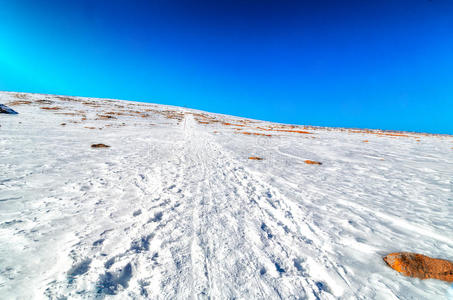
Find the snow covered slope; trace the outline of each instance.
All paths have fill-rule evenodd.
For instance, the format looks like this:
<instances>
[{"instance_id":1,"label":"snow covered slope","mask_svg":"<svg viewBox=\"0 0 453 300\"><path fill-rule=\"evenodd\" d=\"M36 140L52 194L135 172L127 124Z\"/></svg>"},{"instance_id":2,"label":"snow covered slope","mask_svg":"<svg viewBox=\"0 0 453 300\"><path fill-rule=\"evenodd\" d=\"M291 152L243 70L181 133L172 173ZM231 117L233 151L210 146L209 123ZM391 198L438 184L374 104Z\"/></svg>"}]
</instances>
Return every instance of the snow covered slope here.
<instances>
[{"instance_id":1,"label":"snow covered slope","mask_svg":"<svg viewBox=\"0 0 453 300\"><path fill-rule=\"evenodd\" d=\"M449 284L435 280L422 280L404 277L386 266L381 257L391 252L410 251L453 261L453 138L449 136L293 126L250 120L175 107L123 101L30 94L0 93L0 102L18 111L19 115L0 115L0 299L7 299L193 299L446 299L452 292ZM92 144L104 143L110 148L91 148ZM306 164L306 160L319 161L322 165Z\"/></svg>"}]
</instances>

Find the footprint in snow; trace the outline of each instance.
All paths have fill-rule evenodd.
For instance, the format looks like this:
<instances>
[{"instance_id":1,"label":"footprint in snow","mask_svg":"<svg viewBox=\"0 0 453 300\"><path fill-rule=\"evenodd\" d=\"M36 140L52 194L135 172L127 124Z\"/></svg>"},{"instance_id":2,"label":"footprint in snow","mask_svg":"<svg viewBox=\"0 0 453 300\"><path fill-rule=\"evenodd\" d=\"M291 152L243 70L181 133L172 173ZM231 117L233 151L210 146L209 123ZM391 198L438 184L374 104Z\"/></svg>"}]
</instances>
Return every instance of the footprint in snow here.
<instances>
[{"instance_id":1,"label":"footprint in snow","mask_svg":"<svg viewBox=\"0 0 453 300\"><path fill-rule=\"evenodd\" d=\"M319 281L315 283L317 284L316 285L320 291L330 292L330 291L326 283Z\"/></svg>"},{"instance_id":2,"label":"footprint in snow","mask_svg":"<svg viewBox=\"0 0 453 300\"><path fill-rule=\"evenodd\" d=\"M136 252L134 253L139 253L144 251L148 251L151 239L154 237L154 234L149 234L149 235L141 237L141 239L132 242L130 250Z\"/></svg>"},{"instance_id":3,"label":"footprint in snow","mask_svg":"<svg viewBox=\"0 0 453 300\"><path fill-rule=\"evenodd\" d=\"M270 239L274 236L273 235L270 230L264 222L261 225L261 230L263 230L267 235L268 239Z\"/></svg>"},{"instance_id":4,"label":"footprint in snow","mask_svg":"<svg viewBox=\"0 0 453 300\"><path fill-rule=\"evenodd\" d=\"M112 295L116 295L121 286L123 288L127 288L130 280L132 276L133 271L131 263L128 263L127 265L117 272L113 273L114 272L106 272L105 274L101 275L97 284L97 293L100 294Z\"/></svg>"},{"instance_id":5,"label":"footprint in snow","mask_svg":"<svg viewBox=\"0 0 453 300\"><path fill-rule=\"evenodd\" d=\"M76 277L84 274L88 271L92 260L88 258L73 266L68 272L68 277L69 283L72 283L75 278Z\"/></svg>"},{"instance_id":6,"label":"footprint in snow","mask_svg":"<svg viewBox=\"0 0 453 300\"><path fill-rule=\"evenodd\" d=\"M155 216L148 221L150 222L158 222L162 220L163 213L161 212L157 212L153 215Z\"/></svg>"},{"instance_id":7,"label":"footprint in snow","mask_svg":"<svg viewBox=\"0 0 453 300\"><path fill-rule=\"evenodd\" d=\"M102 245L102 243L103 243L105 239L99 239L95 241L95 243L94 241L92 245L96 247L97 246Z\"/></svg>"},{"instance_id":8,"label":"footprint in snow","mask_svg":"<svg viewBox=\"0 0 453 300\"><path fill-rule=\"evenodd\" d=\"M285 269L282 268L278 262L274 262L275 266L277 271L281 274L286 272Z\"/></svg>"}]
</instances>

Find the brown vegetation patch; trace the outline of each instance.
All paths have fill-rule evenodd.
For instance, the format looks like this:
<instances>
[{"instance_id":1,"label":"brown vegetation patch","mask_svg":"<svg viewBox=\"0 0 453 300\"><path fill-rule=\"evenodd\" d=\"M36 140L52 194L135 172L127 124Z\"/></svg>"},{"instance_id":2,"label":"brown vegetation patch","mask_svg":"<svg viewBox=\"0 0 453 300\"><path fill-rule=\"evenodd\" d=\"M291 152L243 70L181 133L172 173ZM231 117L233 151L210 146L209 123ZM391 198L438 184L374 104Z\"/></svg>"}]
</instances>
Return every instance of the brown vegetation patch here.
<instances>
[{"instance_id":1,"label":"brown vegetation patch","mask_svg":"<svg viewBox=\"0 0 453 300\"><path fill-rule=\"evenodd\" d=\"M134 110L136 111L132 110L128 110L130 111L126 111L133 115L136 114L134 115L139 115L143 113L140 111Z\"/></svg>"},{"instance_id":2,"label":"brown vegetation patch","mask_svg":"<svg viewBox=\"0 0 453 300\"><path fill-rule=\"evenodd\" d=\"M398 253L391 253L383 258L386 263L393 269L406 276L419 278L422 279L437 279L449 282L453 282L453 262L446 260L433 258L420 254L405 252Z\"/></svg>"},{"instance_id":3,"label":"brown vegetation patch","mask_svg":"<svg viewBox=\"0 0 453 300\"><path fill-rule=\"evenodd\" d=\"M54 103L54 101L43 99L39 99L41 100L35 100L36 103L50 105Z\"/></svg>"},{"instance_id":4,"label":"brown vegetation patch","mask_svg":"<svg viewBox=\"0 0 453 300\"><path fill-rule=\"evenodd\" d=\"M403 137L420 138L417 136L411 135L404 133L391 131L389 132L379 130L359 129L360 130L354 129L348 129L347 131L351 133L357 133L372 134L380 136L399 137ZM344 131L344 129L339 130L342 131Z\"/></svg>"},{"instance_id":5,"label":"brown vegetation patch","mask_svg":"<svg viewBox=\"0 0 453 300\"><path fill-rule=\"evenodd\" d=\"M254 128L265 131L270 131L273 129L269 128L257 127Z\"/></svg>"},{"instance_id":6,"label":"brown vegetation patch","mask_svg":"<svg viewBox=\"0 0 453 300\"><path fill-rule=\"evenodd\" d=\"M292 129L297 127L290 125L292 126L278 126L269 128L259 127L255 127L255 129L266 131L285 132L293 133L308 134L314 134L311 132L299 130L294 130ZM291 129L281 129L283 128L293 128Z\"/></svg>"},{"instance_id":7,"label":"brown vegetation patch","mask_svg":"<svg viewBox=\"0 0 453 300\"><path fill-rule=\"evenodd\" d=\"M62 123L59 125L64 126L66 125L66 123Z\"/></svg>"},{"instance_id":8,"label":"brown vegetation patch","mask_svg":"<svg viewBox=\"0 0 453 300\"><path fill-rule=\"evenodd\" d=\"M7 103L6 104L6 105L11 106L27 105L32 103L32 101L24 100L17 100L15 101L11 101Z\"/></svg>"},{"instance_id":9,"label":"brown vegetation patch","mask_svg":"<svg viewBox=\"0 0 453 300\"><path fill-rule=\"evenodd\" d=\"M80 102L82 101L76 98L77 97L63 96L55 96L53 97L63 101L74 102Z\"/></svg>"},{"instance_id":10,"label":"brown vegetation patch","mask_svg":"<svg viewBox=\"0 0 453 300\"><path fill-rule=\"evenodd\" d=\"M142 114L144 113L140 111L130 110L123 110L121 111L115 111L105 112L104 114L108 115L125 116L139 116L148 115L146 114Z\"/></svg>"},{"instance_id":11,"label":"brown vegetation patch","mask_svg":"<svg viewBox=\"0 0 453 300\"><path fill-rule=\"evenodd\" d=\"M55 113L59 115L76 116L81 116L85 118L86 118L86 115L84 113L72 112L57 112L59 113Z\"/></svg>"},{"instance_id":12,"label":"brown vegetation patch","mask_svg":"<svg viewBox=\"0 0 453 300\"><path fill-rule=\"evenodd\" d=\"M111 111L103 113L106 115L120 116L139 117L146 118L150 116L150 115L141 111L135 110L123 110L119 111ZM148 109L144 111L154 111Z\"/></svg>"},{"instance_id":13,"label":"brown vegetation patch","mask_svg":"<svg viewBox=\"0 0 453 300\"><path fill-rule=\"evenodd\" d=\"M318 165L322 165L322 163L320 162L309 160L308 160L303 161L307 164Z\"/></svg>"},{"instance_id":14,"label":"brown vegetation patch","mask_svg":"<svg viewBox=\"0 0 453 300\"><path fill-rule=\"evenodd\" d=\"M248 158L251 160L263 160L263 158L254 156L252 156Z\"/></svg>"},{"instance_id":15,"label":"brown vegetation patch","mask_svg":"<svg viewBox=\"0 0 453 300\"><path fill-rule=\"evenodd\" d=\"M40 107L40 109L47 110L61 110L61 107Z\"/></svg>"},{"instance_id":16,"label":"brown vegetation patch","mask_svg":"<svg viewBox=\"0 0 453 300\"><path fill-rule=\"evenodd\" d=\"M263 136L271 137L273 135L260 133L251 132L247 132L243 131L245 132L235 132L238 133L248 135Z\"/></svg>"},{"instance_id":17,"label":"brown vegetation patch","mask_svg":"<svg viewBox=\"0 0 453 300\"><path fill-rule=\"evenodd\" d=\"M28 95L23 93L17 93L13 95L15 96L13 97L15 97L19 99L27 99L28 97Z\"/></svg>"},{"instance_id":18,"label":"brown vegetation patch","mask_svg":"<svg viewBox=\"0 0 453 300\"><path fill-rule=\"evenodd\" d=\"M168 110L165 110L161 111L155 111L155 112L160 114L164 116L165 118L170 119L174 119L180 121L182 121L184 118L184 113L177 111Z\"/></svg>"},{"instance_id":19,"label":"brown vegetation patch","mask_svg":"<svg viewBox=\"0 0 453 300\"><path fill-rule=\"evenodd\" d=\"M95 119L98 120L106 120L113 119L117 119L117 118L111 115L102 115L98 114L97 116L99 117Z\"/></svg>"},{"instance_id":20,"label":"brown vegetation patch","mask_svg":"<svg viewBox=\"0 0 453 300\"><path fill-rule=\"evenodd\" d=\"M91 129L96 129L96 127L85 126L84 128Z\"/></svg>"},{"instance_id":21,"label":"brown vegetation patch","mask_svg":"<svg viewBox=\"0 0 453 300\"><path fill-rule=\"evenodd\" d=\"M221 122L215 118L215 117L200 113L189 113L192 114L195 120L200 124L206 125Z\"/></svg>"},{"instance_id":22,"label":"brown vegetation patch","mask_svg":"<svg viewBox=\"0 0 453 300\"><path fill-rule=\"evenodd\" d=\"M298 130L290 130L278 129L274 131L283 132L297 133L304 134L312 134L311 132Z\"/></svg>"},{"instance_id":23,"label":"brown vegetation patch","mask_svg":"<svg viewBox=\"0 0 453 300\"><path fill-rule=\"evenodd\" d=\"M387 136L398 137L414 137L412 136L411 136L404 134L387 133L386 133L374 133L374 134Z\"/></svg>"},{"instance_id":24,"label":"brown vegetation patch","mask_svg":"<svg viewBox=\"0 0 453 300\"><path fill-rule=\"evenodd\" d=\"M72 116L76 116L80 115L78 113L68 112L60 112L55 114L62 115Z\"/></svg>"},{"instance_id":25,"label":"brown vegetation patch","mask_svg":"<svg viewBox=\"0 0 453 300\"><path fill-rule=\"evenodd\" d=\"M118 111L114 112L115 111L111 111L107 112L103 112L104 115L113 116L134 116L131 114L127 113Z\"/></svg>"},{"instance_id":26,"label":"brown vegetation patch","mask_svg":"<svg viewBox=\"0 0 453 300\"><path fill-rule=\"evenodd\" d=\"M91 147L94 148L107 148L111 146L104 144L100 143L98 144L92 144Z\"/></svg>"},{"instance_id":27,"label":"brown vegetation patch","mask_svg":"<svg viewBox=\"0 0 453 300\"><path fill-rule=\"evenodd\" d=\"M236 124L227 122L222 122L222 125L230 126L234 126L243 127L246 126L241 124Z\"/></svg>"},{"instance_id":28,"label":"brown vegetation patch","mask_svg":"<svg viewBox=\"0 0 453 300\"><path fill-rule=\"evenodd\" d=\"M98 103L100 102L96 102L86 101L84 102L81 103L83 104L94 108L98 108L103 107Z\"/></svg>"}]
</instances>

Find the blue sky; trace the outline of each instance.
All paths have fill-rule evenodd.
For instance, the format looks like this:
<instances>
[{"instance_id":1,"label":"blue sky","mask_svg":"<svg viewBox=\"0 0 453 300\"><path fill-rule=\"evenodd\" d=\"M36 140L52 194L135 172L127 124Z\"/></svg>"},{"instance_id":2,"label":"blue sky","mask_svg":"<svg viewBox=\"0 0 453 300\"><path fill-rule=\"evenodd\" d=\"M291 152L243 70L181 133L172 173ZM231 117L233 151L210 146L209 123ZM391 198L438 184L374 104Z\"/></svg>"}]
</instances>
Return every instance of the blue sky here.
<instances>
[{"instance_id":1,"label":"blue sky","mask_svg":"<svg viewBox=\"0 0 453 300\"><path fill-rule=\"evenodd\" d=\"M52 1L0 1L0 90L115 98L184 106L210 111L279 122L311 125L389 129L453 134L453 0L292 1L280 0L207 1L169 0L145 1Z\"/></svg>"}]
</instances>

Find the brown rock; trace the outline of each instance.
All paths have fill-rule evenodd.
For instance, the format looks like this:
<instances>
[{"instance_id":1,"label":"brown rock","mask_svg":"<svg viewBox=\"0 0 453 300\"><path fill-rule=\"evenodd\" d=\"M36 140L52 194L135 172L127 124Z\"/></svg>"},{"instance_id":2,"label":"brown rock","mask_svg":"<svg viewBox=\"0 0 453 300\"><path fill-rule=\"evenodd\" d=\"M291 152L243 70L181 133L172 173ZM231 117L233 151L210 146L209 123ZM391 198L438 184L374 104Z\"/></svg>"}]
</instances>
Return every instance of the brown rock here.
<instances>
[{"instance_id":1,"label":"brown rock","mask_svg":"<svg viewBox=\"0 0 453 300\"><path fill-rule=\"evenodd\" d=\"M254 160L262 160L264 159L260 157L256 157L253 156L249 157L249 159Z\"/></svg>"},{"instance_id":2,"label":"brown rock","mask_svg":"<svg viewBox=\"0 0 453 300\"><path fill-rule=\"evenodd\" d=\"M448 261L446 260L433 258L420 254L405 252L401 252L399 253L391 253L383 258L388 265L395 270L406 276L419 278L422 279L437 279L449 282L453 282L453 262Z\"/></svg>"},{"instance_id":3,"label":"brown rock","mask_svg":"<svg viewBox=\"0 0 453 300\"><path fill-rule=\"evenodd\" d=\"M320 165L322 165L322 163L320 162L309 160L308 160L303 161L307 164Z\"/></svg>"},{"instance_id":4,"label":"brown rock","mask_svg":"<svg viewBox=\"0 0 453 300\"><path fill-rule=\"evenodd\" d=\"M117 118L111 115L99 115L98 113L98 118L95 120L106 120L113 119L117 119Z\"/></svg>"},{"instance_id":5,"label":"brown rock","mask_svg":"<svg viewBox=\"0 0 453 300\"><path fill-rule=\"evenodd\" d=\"M109 145L105 145L105 144L100 143L98 144L92 144L91 147L94 148L106 148L110 147Z\"/></svg>"}]
</instances>

